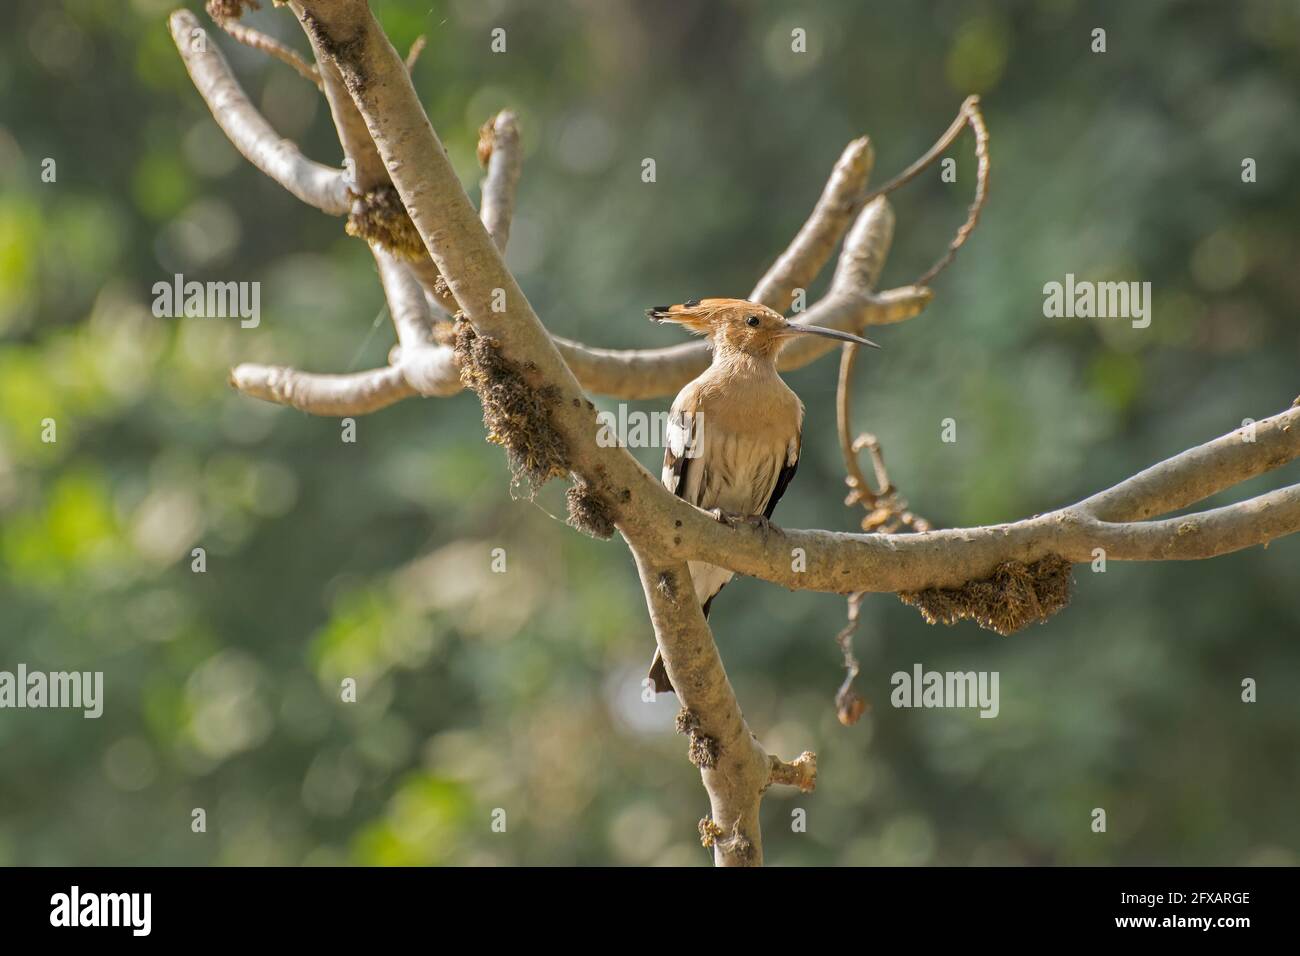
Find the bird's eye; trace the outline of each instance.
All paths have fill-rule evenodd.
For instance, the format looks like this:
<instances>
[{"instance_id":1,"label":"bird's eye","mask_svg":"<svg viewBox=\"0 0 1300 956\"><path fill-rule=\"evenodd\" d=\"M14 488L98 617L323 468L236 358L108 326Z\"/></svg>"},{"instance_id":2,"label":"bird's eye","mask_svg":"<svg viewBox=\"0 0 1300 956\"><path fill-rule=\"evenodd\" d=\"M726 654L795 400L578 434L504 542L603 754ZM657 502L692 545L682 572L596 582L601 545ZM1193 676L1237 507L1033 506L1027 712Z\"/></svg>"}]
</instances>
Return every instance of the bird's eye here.
<instances>
[{"instance_id":1,"label":"bird's eye","mask_svg":"<svg viewBox=\"0 0 1300 956\"><path fill-rule=\"evenodd\" d=\"M755 328L759 326L761 322L759 316L755 315L750 315L747 319L747 325Z\"/></svg>"}]
</instances>

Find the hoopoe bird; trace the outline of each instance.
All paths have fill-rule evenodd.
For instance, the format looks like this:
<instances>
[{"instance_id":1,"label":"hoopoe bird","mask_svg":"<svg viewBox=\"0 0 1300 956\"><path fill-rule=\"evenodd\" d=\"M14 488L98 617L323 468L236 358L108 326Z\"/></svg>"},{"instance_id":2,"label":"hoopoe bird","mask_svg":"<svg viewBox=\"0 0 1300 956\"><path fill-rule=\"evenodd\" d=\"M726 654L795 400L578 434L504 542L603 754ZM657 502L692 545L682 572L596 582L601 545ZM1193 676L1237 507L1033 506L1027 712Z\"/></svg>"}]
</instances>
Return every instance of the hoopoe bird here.
<instances>
[{"instance_id":1,"label":"hoopoe bird","mask_svg":"<svg viewBox=\"0 0 1300 956\"><path fill-rule=\"evenodd\" d=\"M726 521L745 520L766 524L797 470L800 452L804 405L779 376L775 362L783 345L797 335L812 334L879 349L877 344L856 335L790 321L766 306L740 299L710 298L648 309L647 316L654 321L678 323L693 333L708 337L712 351L711 367L683 388L671 405L661 481L676 495ZM730 570L699 561L688 562L696 597L707 619L713 599L734 575ZM649 674L657 693L673 690L657 648Z\"/></svg>"}]
</instances>

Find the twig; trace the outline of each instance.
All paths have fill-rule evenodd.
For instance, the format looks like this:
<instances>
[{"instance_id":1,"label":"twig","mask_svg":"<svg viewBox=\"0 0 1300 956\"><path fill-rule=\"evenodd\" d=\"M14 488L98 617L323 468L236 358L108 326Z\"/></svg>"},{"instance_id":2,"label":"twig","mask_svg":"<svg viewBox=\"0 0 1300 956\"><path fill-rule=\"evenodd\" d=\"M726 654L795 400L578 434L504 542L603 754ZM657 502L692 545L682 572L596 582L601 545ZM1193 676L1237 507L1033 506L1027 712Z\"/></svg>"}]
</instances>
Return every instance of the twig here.
<instances>
[{"instance_id":1,"label":"twig","mask_svg":"<svg viewBox=\"0 0 1300 956\"><path fill-rule=\"evenodd\" d=\"M988 135L977 96L971 96L964 101L955 120L930 150L900 174L870 194L867 201L889 194L912 180L940 157L955 141L965 127L969 126L974 134L977 164L976 191L965 221L959 229L944 255L913 284L926 287L953 259L976 225L986 199L989 168Z\"/></svg>"},{"instance_id":2,"label":"twig","mask_svg":"<svg viewBox=\"0 0 1300 956\"><path fill-rule=\"evenodd\" d=\"M860 503L868 513L862 520L862 530L895 533L903 530L921 532L931 530L930 522L908 510L906 500L900 497L888 474L879 442L873 434L865 433L853 438L851 422L852 378L859 346L847 343L842 349L836 397L838 438L846 470L846 483L850 489L844 504L850 507ZM871 457L877 488L873 489L861 470L859 455L865 448Z\"/></svg>"},{"instance_id":3,"label":"twig","mask_svg":"<svg viewBox=\"0 0 1300 956\"><path fill-rule=\"evenodd\" d=\"M421 33L413 42L405 59L405 64L408 72L413 71L416 64L427 43L427 37Z\"/></svg>"},{"instance_id":4,"label":"twig","mask_svg":"<svg viewBox=\"0 0 1300 956\"><path fill-rule=\"evenodd\" d=\"M271 36L232 20L217 20L218 25L237 41L251 48L259 50L285 63L318 88L323 90L323 82L316 67L306 62L298 53Z\"/></svg>"},{"instance_id":5,"label":"twig","mask_svg":"<svg viewBox=\"0 0 1300 956\"><path fill-rule=\"evenodd\" d=\"M847 622L835 638L843 655L846 677L837 692L835 700L836 704L837 717L842 725L849 726L855 724L868 707L867 701L858 693L853 684L860 672L860 664L853 650L852 639L859 623L862 600L865 596L863 592L856 592L848 596Z\"/></svg>"},{"instance_id":6,"label":"twig","mask_svg":"<svg viewBox=\"0 0 1300 956\"><path fill-rule=\"evenodd\" d=\"M792 762L785 762L774 756L770 756L771 783L796 787L804 793L815 791L817 775L817 758L813 752L805 751Z\"/></svg>"}]
</instances>

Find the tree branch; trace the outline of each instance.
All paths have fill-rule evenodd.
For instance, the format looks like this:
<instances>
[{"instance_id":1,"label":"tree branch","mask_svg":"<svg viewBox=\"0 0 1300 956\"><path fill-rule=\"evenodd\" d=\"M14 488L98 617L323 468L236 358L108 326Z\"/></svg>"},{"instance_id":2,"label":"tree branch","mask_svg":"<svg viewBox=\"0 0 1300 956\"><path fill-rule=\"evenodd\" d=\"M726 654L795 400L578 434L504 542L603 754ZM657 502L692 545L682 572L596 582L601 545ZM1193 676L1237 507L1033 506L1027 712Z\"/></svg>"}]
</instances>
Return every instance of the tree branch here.
<instances>
[{"instance_id":1,"label":"tree branch","mask_svg":"<svg viewBox=\"0 0 1300 956\"><path fill-rule=\"evenodd\" d=\"M798 321L848 331L904 321L922 312L932 295L926 288L906 287L879 294L872 293L892 237L894 215L883 197L862 208L863 193L871 165L871 147L865 136L846 147L807 223L750 294L758 301L773 301L787 309L794 289L806 287L822 266L849 222L854 222L827 296L801 315ZM554 343L586 391L626 399L670 396L705 369L711 359L705 343L695 342L654 349L603 349L555 336ZM493 119L486 151L488 166L481 216L501 245L508 239L520 159L517 125L512 113L504 112ZM318 42L308 30L345 156L352 160L360 193L387 185L390 179L355 104L339 90L340 73L323 55ZM321 414L364 414L416 393L393 390L380 404L369 391L370 379L353 380L357 401L348 406L345 383L327 378L329 386L313 387L313 374L280 368L273 377L279 382L295 381L299 403L314 395L330 396L323 404L296 405L303 411L330 410ZM420 370L411 369L419 394L445 396L459 391L459 375L448 347L442 353L423 352ZM422 256L407 264L425 291L449 314L460 307L434 261ZM798 338L781 354L780 367L787 372L807 365L835 347L826 340L811 336ZM250 384L250 396L286 403L287 392L266 387L273 374L270 367L246 366L237 381ZM205 69L219 71L223 87L233 88L268 138L275 135L242 94L219 50L209 49ZM342 171L329 169L333 184L348 197L332 199L328 206L300 197L334 215L358 211ZM188 66L191 62L182 39L199 26L190 13L179 10L172 18L173 35ZM204 92L220 124L239 146L224 114ZM241 147L243 153L280 182L279 178ZM306 164L290 143L277 141L277 147L291 150ZM302 4L296 0L290 7L302 17Z\"/></svg>"},{"instance_id":2,"label":"tree branch","mask_svg":"<svg viewBox=\"0 0 1300 956\"><path fill-rule=\"evenodd\" d=\"M404 399L417 396L444 397L461 391L460 373L451 347L433 341L431 312L422 289L405 264L375 243L370 243L399 343L389 353L389 367L339 375L304 372L293 368L245 363L234 368L229 383L243 394L325 417L356 416L378 411Z\"/></svg>"},{"instance_id":3,"label":"tree branch","mask_svg":"<svg viewBox=\"0 0 1300 956\"><path fill-rule=\"evenodd\" d=\"M501 111L481 128L477 152L480 163L487 171L481 187L480 218L499 249L505 250L514 213L517 187L522 163L522 154L516 117L512 111Z\"/></svg>"},{"instance_id":4,"label":"tree branch","mask_svg":"<svg viewBox=\"0 0 1300 956\"><path fill-rule=\"evenodd\" d=\"M861 137L848 144L834 168L822 194L809 217L790 245L777 259L754 288L749 298L782 313L790 309L795 289L806 289L820 272L842 236L861 208L867 182L874 163L874 153L868 137Z\"/></svg>"},{"instance_id":5,"label":"tree branch","mask_svg":"<svg viewBox=\"0 0 1300 956\"><path fill-rule=\"evenodd\" d=\"M194 84L228 138L251 163L302 201L327 213L340 216L347 211L351 201L342 171L306 159L292 142L280 137L252 104L232 74L225 58L195 16L187 10L178 10L170 16L169 23L173 39Z\"/></svg>"},{"instance_id":6,"label":"tree branch","mask_svg":"<svg viewBox=\"0 0 1300 956\"><path fill-rule=\"evenodd\" d=\"M415 279L407 264L372 244L381 279L398 339L398 345L389 355L390 364L401 369L403 379L419 394L426 397L445 397L459 392L462 387L459 370L453 351L449 345L436 342L433 337L432 315L421 286Z\"/></svg>"},{"instance_id":7,"label":"tree branch","mask_svg":"<svg viewBox=\"0 0 1300 956\"><path fill-rule=\"evenodd\" d=\"M894 216L886 201L880 199L862 210L845 242L828 294L793 321L858 333L867 326L894 324L919 315L933 297L929 289L907 287L880 294L872 292L892 236ZM638 399L673 395L707 367L711 358L705 343L694 342L662 349L622 350L597 349L557 337L557 345L580 381L593 392L628 399ZM799 336L779 354L778 366L783 372L801 368L836 348L834 341L817 336Z\"/></svg>"},{"instance_id":8,"label":"tree branch","mask_svg":"<svg viewBox=\"0 0 1300 956\"><path fill-rule=\"evenodd\" d=\"M317 415L332 417L344 417L376 411L417 393L406 381L401 369L390 366L357 373L335 375L303 372L289 367L251 364L246 363L235 367L230 374L230 384L244 394L289 406Z\"/></svg>"},{"instance_id":9,"label":"tree branch","mask_svg":"<svg viewBox=\"0 0 1300 956\"><path fill-rule=\"evenodd\" d=\"M945 252L914 284L927 287L951 262L976 226L986 198L990 161L988 150L988 134L980 108L978 96L970 96L963 103L954 121L932 148L900 174L870 194L869 199L885 196L911 181L934 162L954 143L965 127L969 125L975 139L975 152L977 160L976 189L966 218Z\"/></svg>"},{"instance_id":10,"label":"tree branch","mask_svg":"<svg viewBox=\"0 0 1300 956\"><path fill-rule=\"evenodd\" d=\"M647 488L668 494L623 448L599 446L595 411L503 263L499 250L475 213L411 87L406 68L365 5L354 0L303 0L305 25L338 66L424 242L473 329L458 340L463 375L475 385L494 433L531 477L543 480L557 470L567 470L580 478L576 490L588 514L599 511L603 521L615 522L631 545L649 531L637 502ZM709 833L719 863L761 861L757 814L760 795L772 781L772 765L747 730L697 603L687 600L689 575L680 562L662 563L643 549L636 552L663 653L670 675L677 677L693 729L715 745L699 741L699 761L712 804L711 819L721 834ZM668 600L658 587L661 573L669 575L668 590L683 593L678 605ZM504 293L505 311L493 309Z\"/></svg>"},{"instance_id":11,"label":"tree branch","mask_svg":"<svg viewBox=\"0 0 1300 956\"><path fill-rule=\"evenodd\" d=\"M1257 441L1244 444L1236 432L1182 453L1079 504L1015 523L904 534L854 534L772 528L766 532L743 524L728 526L672 497L647 502L673 530L658 542L666 554L679 559L703 560L792 588L837 592L911 592L932 588L949 588L987 579L1007 561L1027 564L1054 555L1071 562L1092 561L1096 547L1104 549L1107 560L1183 560L1213 557L1300 531L1300 484L1220 508L1159 522L1121 521L1124 516L1160 514L1198 501L1243 479L1269 471L1300 457L1300 408L1295 407L1256 424ZM793 570L792 551L801 548L806 570Z\"/></svg>"},{"instance_id":12,"label":"tree branch","mask_svg":"<svg viewBox=\"0 0 1300 956\"><path fill-rule=\"evenodd\" d=\"M625 350L596 348L558 336L551 336L552 343L585 391L623 399L640 399L672 395L704 370L710 362L708 348L697 342L655 349ZM908 287L874 295L866 288L855 288L846 277L832 286L832 291L795 321L855 332L866 326L898 323L920 314L932 297L930 290ZM806 335L795 340L781 355L778 365L784 371L796 370L820 358L836 346L828 340ZM448 348L438 362L440 377L420 389L422 395L453 395L462 387ZM892 224L892 213L883 200L863 211L859 224L877 227L886 222ZM426 265L434 276L442 277L436 265L428 260L405 263L417 277ZM852 235L844 253L850 257L848 269L860 270ZM872 229L862 229L857 238L863 242L874 239ZM429 289L429 283L421 280L422 288ZM259 397L276 400L260 393Z\"/></svg>"},{"instance_id":13,"label":"tree branch","mask_svg":"<svg viewBox=\"0 0 1300 956\"><path fill-rule=\"evenodd\" d=\"M701 822L701 833L718 866L757 866L763 864L759 809L763 795L772 783L796 786L806 793L816 786L816 756L807 751L791 764L765 753L743 718L710 631L694 595L687 565L679 562L661 563L630 540L660 651L682 708L677 719L678 732L690 737L689 758L699 768L711 805L710 817Z\"/></svg>"},{"instance_id":14,"label":"tree branch","mask_svg":"<svg viewBox=\"0 0 1300 956\"><path fill-rule=\"evenodd\" d=\"M189 11L177 11L170 19L174 39L195 83L225 132L248 159L307 203L337 216L356 210L344 173L306 160L289 141L280 140L244 95L222 55ZM799 321L847 331L903 321L922 312L932 295L927 288L907 287L879 294L872 293L893 230L893 215L883 197L861 210L840 259L830 293L800 317ZM848 145L804 227L750 295L787 306L795 288L804 288L824 263L847 224L859 210L871 160L870 142L864 137ZM554 343L589 392L627 399L670 396L706 368L710 359L705 343L695 342L655 349L627 350L597 348L557 336ZM519 158L516 125L510 113L494 120L492 143L503 143L495 167L489 157L483 216L503 239L507 239ZM361 134L360 114L340 96L330 77L342 78L333 67L319 69L346 155L353 160L359 189L388 180L371 139ZM424 290L450 314L460 307L434 262L422 257L409 264ZM807 365L835 347L825 339L802 336L783 352L779 367L787 371ZM457 376L451 375L448 354L432 365L447 374L436 382L426 378L421 394L453 395ZM280 391L261 389L249 393L274 401ZM190 42L195 30L205 36L201 51ZM325 59L309 28L308 35L319 58ZM874 244L875 252L865 256L861 249ZM293 10L301 15L302 5L294 0ZM363 414L360 404L351 413Z\"/></svg>"},{"instance_id":15,"label":"tree branch","mask_svg":"<svg viewBox=\"0 0 1300 956\"><path fill-rule=\"evenodd\" d=\"M1177 455L1079 503L1080 509L1103 521L1133 521L1159 516L1197 503L1218 492L1288 463L1300 454L1300 412L1293 410L1256 422L1253 428L1242 428Z\"/></svg>"}]
</instances>

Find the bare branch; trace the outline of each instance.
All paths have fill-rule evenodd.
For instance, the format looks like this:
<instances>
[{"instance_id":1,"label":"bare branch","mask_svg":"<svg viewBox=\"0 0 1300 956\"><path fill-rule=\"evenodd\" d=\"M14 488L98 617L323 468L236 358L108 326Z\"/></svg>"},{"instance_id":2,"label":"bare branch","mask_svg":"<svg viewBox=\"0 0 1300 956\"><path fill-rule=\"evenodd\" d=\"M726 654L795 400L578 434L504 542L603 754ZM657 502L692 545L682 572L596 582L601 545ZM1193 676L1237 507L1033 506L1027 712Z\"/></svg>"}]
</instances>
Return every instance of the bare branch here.
<instances>
[{"instance_id":1,"label":"bare branch","mask_svg":"<svg viewBox=\"0 0 1300 956\"><path fill-rule=\"evenodd\" d=\"M678 717L678 731L691 737L690 755L700 771L711 805L711 814L702 830L719 866L758 866L763 862L759 812L762 795L771 783L786 783L810 789L815 781L816 757L807 752L792 765L765 754L744 720L711 634L692 591L688 568L682 563L658 564L632 541L633 552L663 660L683 708Z\"/></svg>"},{"instance_id":2,"label":"bare branch","mask_svg":"<svg viewBox=\"0 0 1300 956\"><path fill-rule=\"evenodd\" d=\"M406 349L415 349L432 344L432 318L431 311L419 285L414 279L407 264L375 244L371 244L371 250L375 260L399 344Z\"/></svg>"},{"instance_id":3,"label":"bare branch","mask_svg":"<svg viewBox=\"0 0 1300 956\"><path fill-rule=\"evenodd\" d=\"M950 264L976 226L987 196L990 161L988 150L989 137L978 103L978 97L971 96L965 103L962 110L975 136L975 151L977 159L976 190L968 210L967 218L959 228L943 256L915 281L915 285L928 286Z\"/></svg>"},{"instance_id":4,"label":"bare branch","mask_svg":"<svg viewBox=\"0 0 1300 956\"><path fill-rule=\"evenodd\" d=\"M842 252L830 294L800 316L799 321L856 332L864 326L899 323L922 312L932 293L912 286L879 294L871 293L893 233L893 214L883 198L862 209ZM706 368L711 358L704 343L692 342L658 349L626 350L596 348L557 336L553 341L587 391L628 399L671 395ZM870 145L864 138L849 144L805 228L758 286L754 294L788 296L793 282L810 282L856 209L852 195L860 193L870 168ZM359 111L337 87L341 76L307 29L321 63L321 75L344 150L355 166L358 184L385 184L388 177ZM493 142L501 140L501 151L494 146L485 187L483 217L506 239L520 161L515 118L507 112L494 121ZM435 262L422 255L408 264L428 296L450 315L461 308ZM808 336L794 341L781 356L780 367L787 372L812 362L835 346L827 340ZM451 395L448 358L444 352L433 364L434 372L414 376L422 381L421 394ZM340 170L327 170L341 193L327 211L356 213L356 203ZM212 51L220 66L224 83L239 91L220 52ZM197 29L195 18L182 10L173 16L173 33L178 35L177 23L186 19ZM214 108L214 114L233 138L224 116ZM274 135L262 119L257 117L268 136ZM302 4L291 5L301 18ZM239 98L252 111L241 91Z\"/></svg>"},{"instance_id":5,"label":"bare branch","mask_svg":"<svg viewBox=\"0 0 1300 956\"><path fill-rule=\"evenodd\" d=\"M436 267L421 248L416 254L410 249L411 239L394 242L394 234L414 233L402 204L393 195L386 211L374 208L379 197L388 198L392 191L391 181L365 122L345 86L337 68L320 50L317 40L304 24L304 31L322 68L326 93L335 127L345 154L353 164L355 193L349 213L348 231L371 242L382 241L408 259L416 277L430 298L450 316L459 308ZM415 40L408 57L408 70L424 45L424 37ZM301 4L295 0L289 7L301 21L303 12ZM438 386L431 394L444 395L455 393Z\"/></svg>"},{"instance_id":6,"label":"bare branch","mask_svg":"<svg viewBox=\"0 0 1300 956\"><path fill-rule=\"evenodd\" d=\"M351 211L355 216L357 203L364 194L390 185L389 178L364 122L347 91L337 70L330 61L324 59L313 41L313 50L320 65L323 85L333 122L346 158L352 166L352 180L350 185L355 195Z\"/></svg>"},{"instance_id":7,"label":"bare branch","mask_svg":"<svg viewBox=\"0 0 1300 956\"><path fill-rule=\"evenodd\" d=\"M525 298L471 204L421 106L404 65L363 2L356 0L302 0L302 20L322 51L335 63L366 124L409 214L475 336L479 358L492 357L493 366L470 368L467 376L485 389L479 396L494 404L503 397L491 390L501 382L491 377L509 370L512 388L544 388L545 397L530 396L532 407L542 407L536 422L563 451L563 464L617 501L634 486L653 479L624 449L600 447L595 440L599 428L595 412ZM513 433L499 436L503 443L526 442L539 436Z\"/></svg>"},{"instance_id":8,"label":"bare branch","mask_svg":"<svg viewBox=\"0 0 1300 956\"><path fill-rule=\"evenodd\" d=\"M769 757L771 783L797 787L802 792L812 792L816 788L817 768L817 759L815 754L807 750L792 762L785 762L774 756Z\"/></svg>"},{"instance_id":9,"label":"bare branch","mask_svg":"<svg viewBox=\"0 0 1300 956\"><path fill-rule=\"evenodd\" d=\"M522 154L516 117L512 111L502 111L481 127L477 153L480 164L488 171L481 188L480 218L498 248L504 251L507 245L515 206L517 188L522 162Z\"/></svg>"},{"instance_id":10,"label":"bare branch","mask_svg":"<svg viewBox=\"0 0 1300 956\"><path fill-rule=\"evenodd\" d=\"M1182 453L1147 469L1109 489L1080 502L1080 509L1103 521L1127 521L1148 519L1189 506L1248 479L1279 467L1300 455L1300 412L1293 410L1262 420Z\"/></svg>"},{"instance_id":11,"label":"bare branch","mask_svg":"<svg viewBox=\"0 0 1300 956\"><path fill-rule=\"evenodd\" d=\"M404 61L408 72L413 71L416 64L427 43L427 37L421 33L413 42Z\"/></svg>"},{"instance_id":12,"label":"bare branch","mask_svg":"<svg viewBox=\"0 0 1300 956\"><path fill-rule=\"evenodd\" d=\"M452 395L461 390L462 384L453 351L449 344L435 341L431 313L422 289L413 276L407 264L372 244L382 283L400 345L390 353L390 364L399 367L406 382L420 394L427 397Z\"/></svg>"},{"instance_id":13,"label":"bare branch","mask_svg":"<svg viewBox=\"0 0 1300 956\"><path fill-rule=\"evenodd\" d=\"M255 166L304 202L327 213L341 215L347 212L351 202L343 172L306 159L292 142L280 137L254 107L232 74L225 58L195 16L187 10L178 10L171 15L169 23L174 42L198 91L203 97L217 122L237 149Z\"/></svg>"},{"instance_id":14,"label":"bare branch","mask_svg":"<svg viewBox=\"0 0 1300 956\"><path fill-rule=\"evenodd\" d=\"M312 414L331 417L351 416L372 412L418 393L405 380L401 370L393 367L378 368L363 372L339 375L310 373L281 366L269 366L245 363L235 367L230 374L230 384L239 391L250 396L293 407Z\"/></svg>"},{"instance_id":15,"label":"bare branch","mask_svg":"<svg viewBox=\"0 0 1300 956\"><path fill-rule=\"evenodd\" d=\"M844 150L811 214L786 251L782 253L756 285L749 298L782 313L790 309L795 289L806 289L821 270L841 237L861 207L866 185L874 162L874 154L868 137L862 137L851 142Z\"/></svg>"},{"instance_id":16,"label":"bare branch","mask_svg":"<svg viewBox=\"0 0 1300 956\"><path fill-rule=\"evenodd\" d=\"M929 290L908 287L876 295L872 292L884 251L863 256L860 247L879 236L892 234L893 216L883 199L862 211L841 257L831 294L800 316L801 321L856 332L866 325L898 323L918 314L929 301ZM710 355L702 342L649 350L600 349L557 337L555 343L587 391L625 398L641 398L672 395L707 366ZM756 288L755 295L787 297L796 282L810 282L861 201L860 194L870 169L870 144L864 139L849 144L805 228ZM386 175L376 151L361 130L361 115L339 95L337 68L323 64L321 74L344 149L355 166L358 184L380 182ZM490 167L483 213L506 238L518 160L517 138L512 117L502 123L504 139L495 177ZM421 256L410 264L425 293L450 315L459 310L459 304L435 263ZM335 213L357 212L342 173L305 161L291 144L276 141L275 150L289 150L299 163L327 172L335 192L326 210ZM801 367L824 355L834 345L821 338L803 337L791 344L780 358L783 371ZM258 121L263 139L275 136L241 92L219 52L211 50L223 84L238 93L237 113L245 109ZM180 41L184 27L199 28L191 14L181 11L172 17L173 32L184 57L188 47ZM214 114L234 140L224 103ZM298 187L290 186L297 196L318 205ZM278 175L241 148L250 159L279 179ZM318 57L328 63L309 29ZM450 394L440 383L430 394ZM292 6L301 18L302 6L296 2Z\"/></svg>"},{"instance_id":17,"label":"bare branch","mask_svg":"<svg viewBox=\"0 0 1300 956\"><path fill-rule=\"evenodd\" d=\"M246 395L275 403L289 405L307 413L331 417L365 415L414 396L448 396L462 390L459 370L451 345L434 341L430 311L422 290L405 264L373 242L371 246L399 342L389 353L389 367L342 375L310 373L286 367L243 364L231 371L230 384Z\"/></svg>"}]
</instances>

